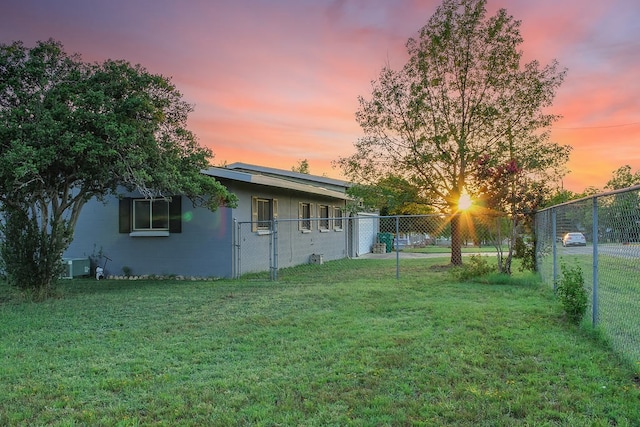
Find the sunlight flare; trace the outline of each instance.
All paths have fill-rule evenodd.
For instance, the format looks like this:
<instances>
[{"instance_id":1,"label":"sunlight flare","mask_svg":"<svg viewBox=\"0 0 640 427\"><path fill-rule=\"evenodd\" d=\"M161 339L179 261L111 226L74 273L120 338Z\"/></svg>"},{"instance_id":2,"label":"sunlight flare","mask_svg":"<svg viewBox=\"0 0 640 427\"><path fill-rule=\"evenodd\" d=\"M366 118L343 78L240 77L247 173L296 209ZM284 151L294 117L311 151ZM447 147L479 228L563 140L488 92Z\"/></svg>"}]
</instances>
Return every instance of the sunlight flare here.
<instances>
[{"instance_id":1,"label":"sunlight flare","mask_svg":"<svg viewBox=\"0 0 640 427\"><path fill-rule=\"evenodd\" d=\"M463 190L463 191L459 198L458 203L458 210L460 211L464 211L469 209L473 205L473 201L471 197L467 192Z\"/></svg>"}]
</instances>

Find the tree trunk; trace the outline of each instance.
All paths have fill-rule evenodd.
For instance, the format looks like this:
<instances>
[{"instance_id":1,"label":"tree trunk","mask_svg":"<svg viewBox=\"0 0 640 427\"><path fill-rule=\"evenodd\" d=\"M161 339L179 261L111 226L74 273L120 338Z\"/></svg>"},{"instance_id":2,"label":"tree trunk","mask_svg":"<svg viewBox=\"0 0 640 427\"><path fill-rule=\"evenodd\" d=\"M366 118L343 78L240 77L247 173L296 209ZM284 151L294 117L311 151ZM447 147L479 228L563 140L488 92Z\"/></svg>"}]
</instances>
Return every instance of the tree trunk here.
<instances>
[{"instance_id":1,"label":"tree trunk","mask_svg":"<svg viewBox=\"0 0 640 427\"><path fill-rule=\"evenodd\" d=\"M461 237L460 218L460 214L454 214L451 218L450 224L451 226L451 264L454 266L462 266L462 258L461 245L462 241Z\"/></svg>"},{"instance_id":2,"label":"tree trunk","mask_svg":"<svg viewBox=\"0 0 640 427\"><path fill-rule=\"evenodd\" d=\"M502 225L501 222L501 218L497 217L495 222L496 226L496 241L495 245L497 252L498 264L498 268L501 273L503 270L503 264L504 256L502 246L502 236L501 229Z\"/></svg>"},{"instance_id":3,"label":"tree trunk","mask_svg":"<svg viewBox=\"0 0 640 427\"><path fill-rule=\"evenodd\" d=\"M516 215L512 213L511 226L511 232L509 244L509 252L506 260L504 269L504 273L511 275L511 266L513 258L515 243L517 238L518 232L518 224Z\"/></svg>"}]
</instances>

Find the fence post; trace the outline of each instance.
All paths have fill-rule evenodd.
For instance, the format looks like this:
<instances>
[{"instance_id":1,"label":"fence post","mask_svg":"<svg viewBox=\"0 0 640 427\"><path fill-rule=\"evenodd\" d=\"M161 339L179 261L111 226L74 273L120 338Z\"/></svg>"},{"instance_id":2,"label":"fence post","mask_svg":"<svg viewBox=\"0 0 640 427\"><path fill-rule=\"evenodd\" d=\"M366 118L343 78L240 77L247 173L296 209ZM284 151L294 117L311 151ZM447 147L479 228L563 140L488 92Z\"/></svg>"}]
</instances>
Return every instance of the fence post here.
<instances>
[{"instance_id":1,"label":"fence post","mask_svg":"<svg viewBox=\"0 0 640 427\"><path fill-rule=\"evenodd\" d=\"M395 226L396 230L395 236L396 256L396 279L400 279L400 275L399 256L400 258L399 251L399 216L396 216Z\"/></svg>"},{"instance_id":2,"label":"fence post","mask_svg":"<svg viewBox=\"0 0 640 427\"><path fill-rule=\"evenodd\" d=\"M276 219L273 219L271 229L272 227L272 237L271 241L272 247L272 258L271 280L276 281L278 273L278 232L277 227L278 223Z\"/></svg>"},{"instance_id":3,"label":"fence post","mask_svg":"<svg viewBox=\"0 0 640 427\"><path fill-rule=\"evenodd\" d=\"M598 199L595 195L593 198L593 226L592 230L593 252L593 284L592 317L592 323L593 327L596 327L598 319L598 270Z\"/></svg>"},{"instance_id":4,"label":"fence post","mask_svg":"<svg viewBox=\"0 0 640 427\"><path fill-rule=\"evenodd\" d=\"M556 212L556 208L551 208L552 232L552 241L553 263L553 285L554 293L556 292L557 284L557 240L556 217L557 219Z\"/></svg>"},{"instance_id":5,"label":"fence post","mask_svg":"<svg viewBox=\"0 0 640 427\"><path fill-rule=\"evenodd\" d=\"M234 238L233 236L234 242L233 253L235 264L232 268L232 274L233 278L239 278L241 274L241 252L240 248L241 234L241 226L235 217L234 219Z\"/></svg>"}]
</instances>

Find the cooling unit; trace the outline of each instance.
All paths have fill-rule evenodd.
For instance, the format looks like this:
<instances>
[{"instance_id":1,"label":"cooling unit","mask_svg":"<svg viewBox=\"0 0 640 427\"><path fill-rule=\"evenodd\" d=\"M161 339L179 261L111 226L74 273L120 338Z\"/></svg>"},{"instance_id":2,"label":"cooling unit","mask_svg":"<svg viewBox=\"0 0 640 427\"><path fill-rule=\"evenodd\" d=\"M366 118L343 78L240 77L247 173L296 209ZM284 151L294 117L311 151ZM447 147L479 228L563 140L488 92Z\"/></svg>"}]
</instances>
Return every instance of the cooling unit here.
<instances>
[{"instance_id":1,"label":"cooling unit","mask_svg":"<svg viewBox=\"0 0 640 427\"><path fill-rule=\"evenodd\" d=\"M90 273L90 260L87 258L62 258L64 268L61 277L64 278L72 278L82 276L88 276Z\"/></svg>"}]
</instances>

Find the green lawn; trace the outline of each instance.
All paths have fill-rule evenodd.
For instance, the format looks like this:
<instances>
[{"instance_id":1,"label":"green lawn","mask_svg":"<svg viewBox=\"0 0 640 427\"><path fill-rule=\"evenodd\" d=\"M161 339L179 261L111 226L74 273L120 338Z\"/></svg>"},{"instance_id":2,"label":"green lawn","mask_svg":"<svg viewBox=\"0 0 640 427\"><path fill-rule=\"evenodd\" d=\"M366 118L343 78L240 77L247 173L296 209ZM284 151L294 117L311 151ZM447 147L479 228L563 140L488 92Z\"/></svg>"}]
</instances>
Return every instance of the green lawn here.
<instances>
[{"instance_id":1,"label":"green lawn","mask_svg":"<svg viewBox=\"0 0 640 427\"><path fill-rule=\"evenodd\" d=\"M605 333L613 347L632 361L640 361L640 267L636 258L626 258L618 256L600 255L598 271L599 275L598 284L598 326ZM563 264L580 267L583 273L586 288L589 294L589 308L586 316L589 323L592 323L593 271L593 259L591 255L577 254L566 254L559 257L558 266L558 273L560 278Z\"/></svg>"},{"instance_id":2,"label":"green lawn","mask_svg":"<svg viewBox=\"0 0 640 427\"><path fill-rule=\"evenodd\" d=\"M595 335L567 324L551 289L526 276L507 284L454 283L446 272L430 267L447 260L403 260L403 275L399 281L385 274L395 268L395 261L359 260L283 271L278 282L254 280L197 282L177 281L111 281L75 280L62 282L60 298L37 304L12 300L5 284L0 285L0 397L0 425L168 425L228 425L298 426L354 425L499 426L633 426L640 420L640 385L635 368L622 362Z\"/></svg>"}]
</instances>

